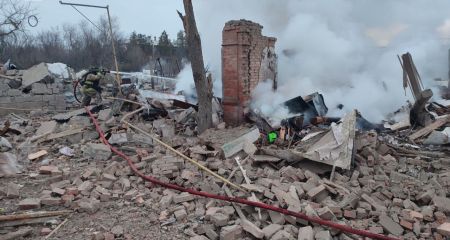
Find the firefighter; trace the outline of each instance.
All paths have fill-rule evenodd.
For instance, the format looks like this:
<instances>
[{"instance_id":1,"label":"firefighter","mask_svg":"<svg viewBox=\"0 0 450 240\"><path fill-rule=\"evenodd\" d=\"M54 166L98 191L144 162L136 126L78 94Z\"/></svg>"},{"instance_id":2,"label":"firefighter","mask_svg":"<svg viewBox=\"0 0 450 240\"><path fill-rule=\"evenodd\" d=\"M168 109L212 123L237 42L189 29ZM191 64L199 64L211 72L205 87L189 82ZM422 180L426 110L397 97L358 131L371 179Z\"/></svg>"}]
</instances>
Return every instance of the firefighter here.
<instances>
[{"instance_id":1,"label":"firefighter","mask_svg":"<svg viewBox=\"0 0 450 240\"><path fill-rule=\"evenodd\" d=\"M84 82L82 82L82 92L84 95L82 102L82 106L89 106L93 97L96 98L96 102L97 104L101 103L102 100L101 95L101 91L100 82L104 77L104 76L101 71L97 71L99 72L92 72L88 74L85 78Z\"/></svg>"}]
</instances>

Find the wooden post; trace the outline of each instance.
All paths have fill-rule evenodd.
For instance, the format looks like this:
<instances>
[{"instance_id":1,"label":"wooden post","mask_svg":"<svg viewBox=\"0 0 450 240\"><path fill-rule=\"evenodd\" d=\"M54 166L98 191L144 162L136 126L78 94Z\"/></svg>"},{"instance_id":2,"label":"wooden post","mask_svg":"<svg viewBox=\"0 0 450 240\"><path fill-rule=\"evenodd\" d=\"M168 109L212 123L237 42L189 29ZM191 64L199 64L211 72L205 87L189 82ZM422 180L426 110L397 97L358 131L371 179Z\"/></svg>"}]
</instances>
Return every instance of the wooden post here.
<instances>
[{"instance_id":1,"label":"wooden post","mask_svg":"<svg viewBox=\"0 0 450 240\"><path fill-rule=\"evenodd\" d=\"M211 78L206 77L203 59L200 36L197 29L192 3L192 0L183 0L185 12L185 17L179 11L178 13L182 21L186 35L189 59L191 63L192 69L198 100L198 117L197 121L198 127L198 132L201 133L212 126L212 83Z\"/></svg>"}]
</instances>

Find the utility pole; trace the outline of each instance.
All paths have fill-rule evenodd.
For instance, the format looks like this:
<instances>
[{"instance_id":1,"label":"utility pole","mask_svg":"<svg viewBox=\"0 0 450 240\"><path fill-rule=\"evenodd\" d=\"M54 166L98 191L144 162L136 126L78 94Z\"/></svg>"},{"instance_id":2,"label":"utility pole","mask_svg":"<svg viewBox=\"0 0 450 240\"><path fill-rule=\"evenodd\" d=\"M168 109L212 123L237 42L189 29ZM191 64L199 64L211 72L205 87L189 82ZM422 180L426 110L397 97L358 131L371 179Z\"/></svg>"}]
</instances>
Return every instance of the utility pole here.
<instances>
[{"instance_id":1,"label":"utility pole","mask_svg":"<svg viewBox=\"0 0 450 240\"><path fill-rule=\"evenodd\" d=\"M82 4L59 1L61 5L69 5L73 7L74 9L78 11L74 6L95 8L106 9L108 18L109 26L109 31L112 47L113 56L115 67L116 72L115 76L119 93L120 93L121 79L120 80L119 69L115 45L115 41L112 29L112 25L109 8L109 5L103 6L94 5ZM83 16L87 18L86 16L85 16L80 12Z\"/></svg>"}]
</instances>

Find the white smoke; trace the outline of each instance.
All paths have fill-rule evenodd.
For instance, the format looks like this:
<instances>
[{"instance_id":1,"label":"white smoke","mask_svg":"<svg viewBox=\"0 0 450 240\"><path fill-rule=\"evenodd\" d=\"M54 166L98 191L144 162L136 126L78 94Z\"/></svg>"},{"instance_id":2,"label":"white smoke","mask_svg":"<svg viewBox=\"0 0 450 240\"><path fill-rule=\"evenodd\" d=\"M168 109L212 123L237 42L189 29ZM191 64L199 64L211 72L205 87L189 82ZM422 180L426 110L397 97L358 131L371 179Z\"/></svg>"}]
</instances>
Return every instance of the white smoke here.
<instances>
[{"instance_id":1,"label":"white smoke","mask_svg":"<svg viewBox=\"0 0 450 240\"><path fill-rule=\"evenodd\" d=\"M192 69L190 64L186 64L184 67L177 76L176 78L177 80L176 87L174 92L177 93L181 91L182 91L187 94L195 94L195 85L193 80Z\"/></svg>"},{"instance_id":2,"label":"white smoke","mask_svg":"<svg viewBox=\"0 0 450 240\"><path fill-rule=\"evenodd\" d=\"M306 95L317 91L323 94L330 111L328 115L339 115L356 107L368 120L377 121L383 119L386 114L395 110L411 98L410 90L404 91L402 87L402 71L396 55L409 51L412 55L425 86L431 88L433 79L437 77L446 78L448 69L447 59L448 43L446 39L450 37L450 19L448 19L449 0L435 0L432 5L428 1L415 0L381 1L357 0L286 0L281 2L273 0L230 0L226 1L214 0L201 0L193 2L198 26L202 40L204 58L215 79L215 83L220 83L222 29L226 21L237 19L249 19L264 26L263 35L277 37L276 49L279 57L278 67L279 79L278 94L269 93L271 98L284 100L301 95ZM297 54L289 58L281 53L285 48ZM275 106L273 101L258 105L268 108ZM342 112L337 111L335 107L339 102L345 106ZM268 98L266 94L256 94L263 96L256 101L263 101ZM221 14L211 14L219 10Z\"/></svg>"},{"instance_id":3,"label":"white smoke","mask_svg":"<svg viewBox=\"0 0 450 240\"><path fill-rule=\"evenodd\" d=\"M191 64L186 64L177 76L176 78L177 80L176 86L174 92L176 94L182 90L184 96L186 96L187 100L192 103L197 102L196 98L196 94L195 83L194 84L192 69ZM215 97L222 97L222 83L220 78L215 77L218 75L212 73L213 85L213 93ZM220 74L220 68L218 73Z\"/></svg>"}]
</instances>

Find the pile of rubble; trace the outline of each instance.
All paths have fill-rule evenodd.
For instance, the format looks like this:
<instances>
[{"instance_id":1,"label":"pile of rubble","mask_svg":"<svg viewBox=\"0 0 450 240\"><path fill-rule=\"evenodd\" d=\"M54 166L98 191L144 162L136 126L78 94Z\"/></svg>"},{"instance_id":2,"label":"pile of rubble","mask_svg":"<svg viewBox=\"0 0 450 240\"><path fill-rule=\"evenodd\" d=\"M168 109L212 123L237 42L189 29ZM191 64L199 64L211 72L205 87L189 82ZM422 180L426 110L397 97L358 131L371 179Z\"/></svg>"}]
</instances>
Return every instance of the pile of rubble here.
<instances>
[{"instance_id":1,"label":"pile of rubble","mask_svg":"<svg viewBox=\"0 0 450 240\"><path fill-rule=\"evenodd\" d=\"M1 239L44 236L48 238L95 239L189 239L193 240L274 239L324 240L339 239L363 239L355 232L326 226L337 224L377 235L381 239L450 239L450 163L447 145L450 141L450 110L448 106L430 101L433 92L421 88L420 79L410 56L406 54L402 56L405 75L405 84L411 86L415 102L392 114L384 124L372 124L355 110L340 118L327 116L328 109L322 95L318 93L294 98L280 104L275 108L286 110L287 116L280 114L264 115L258 109L244 108L241 104L230 106L213 98L213 127L200 134L197 130L197 105L185 101L187 97L170 93L165 86L140 87L146 81L128 81L121 85L122 99L105 97L102 104L83 108L71 108L74 96L70 70L62 71L54 70L60 65L40 64L24 71L10 70L0 75L0 152L0 229ZM248 200L255 203L278 207L277 211L217 199L217 195ZM204 197L188 193L186 188L204 192ZM221 119L242 123L237 127L228 126ZM297 218L279 209L305 214ZM267 42L275 39L259 36ZM119 89L110 89L104 96ZM170 185L159 184L155 178ZM249 99L250 92L241 98Z\"/></svg>"},{"instance_id":2,"label":"pile of rubble","mask_svg":"<svg viewBox=\"0 0 450 240\"><path fill-rule=\"evenodd\" d=\"M143 111L139 114L129 115L125 102L120 114L114 115L107 102L102 105L88 107L96 115L109 143L130 157L136 168L141 172L165 182L214 194L245 198L349 226L358 229L405 239L445 239L450 237L450 170L450 164L445 147L434 148L419 144L432 131L449 123L447 115L414 133L414 144L409 130L383 132L359 129L357 112L350 113L339 122L303 128L296 137L280 137L284 133L278 131L278 138L273 142L267 138L269 132L247 124L236 128L226 128L224 123L197 136L195 122L195 110L190 105L183 108L174 106L172 101L153 99L151 107L160 111ZM196 240L207 239L358 239L358 236L280 213L228 202L205 198L161 187L145 181L134 173L126 161L112 153L111 148L100 141L99 135L83 108L59 114L36 112L21 116L14 114L3 117L4 125L1 135L0 174L4 176L0 190L1 213L0 218L0 231L8 240L18 236L48 235L62 238L68 235L73 239L171 239L175 238ZM185 158L192 159L241 188L243 191L201 170ZM150 233L147 224L132 223L137 217L158 227ZM115 214L119 222L105 221L104 214ZM141 118L146 114L162 113L166 114L153 116L150 121ZM158 144L151 136L156 136L171 147ZM125 124L126 119L148 135ZM295 130L289 128L284 130L290 133Z\"/></svg>"},{"instance_id":3,"label":"pile of rubble","mask_svg":"<svg viewBox=\"0 0 450 240\"><path fill-rule=\"evenodd\" d=\"M65 110L70 102L70 98L73 98L73 89L70 84L65 84L67 80L71 81L73 71L64 64L58 63L49 64L41 63L26 70L11 69L4 72L0 72L0 108L0 114L5 114L13 112L19 112L23 109L28 109Z\"/></svg>"}]
</instances>

